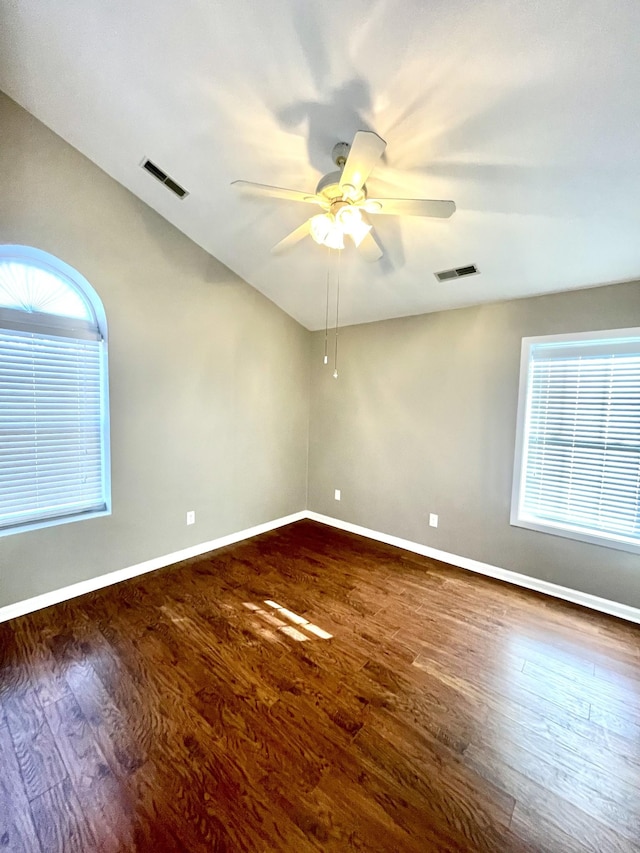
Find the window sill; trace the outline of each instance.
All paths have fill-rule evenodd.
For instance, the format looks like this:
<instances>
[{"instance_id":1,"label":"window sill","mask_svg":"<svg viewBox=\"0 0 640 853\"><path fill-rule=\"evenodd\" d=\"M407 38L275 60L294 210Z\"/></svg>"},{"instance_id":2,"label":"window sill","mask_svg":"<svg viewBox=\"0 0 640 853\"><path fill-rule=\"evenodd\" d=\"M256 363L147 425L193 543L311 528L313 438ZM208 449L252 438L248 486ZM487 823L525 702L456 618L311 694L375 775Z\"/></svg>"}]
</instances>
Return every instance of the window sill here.
<instances>
[{"instance_id":1,"label":"window sill","mask_svg":"<svg viewBox=\"0 0 640 853\"><path fill-rule=\"evenodd\" d=\"M37 530L85 520L93 519L105 516L111 515L111 509L107 508L99 510L84 512L71 515L34 521L10 527L0 528L0 538L5 536L34 531Z\"/></svg>"},{"instance_id":2,"label":"window sill","mask_svg":"<svg viewBox=\"0 0 640 853\"><path fill-rule=\"evenodd\" d=\"M511 526L514 526L575 540L611 549L620 550L640 554L640 544L632 541L589 532L581 528L566 526L559 523L555 524L547 520L540 520L533 518L524 518L512 517L510 521Z\"/></svg>"}]
</instances>

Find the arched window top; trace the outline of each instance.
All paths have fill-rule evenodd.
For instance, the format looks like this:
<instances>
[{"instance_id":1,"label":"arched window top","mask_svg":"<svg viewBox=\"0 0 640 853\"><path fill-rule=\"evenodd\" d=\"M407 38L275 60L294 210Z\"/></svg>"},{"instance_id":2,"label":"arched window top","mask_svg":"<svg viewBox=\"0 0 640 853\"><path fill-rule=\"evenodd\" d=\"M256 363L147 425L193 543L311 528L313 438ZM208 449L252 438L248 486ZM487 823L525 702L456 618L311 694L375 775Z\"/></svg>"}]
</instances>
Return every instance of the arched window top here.
<instances>
[{"instance_id":1,"label":"arched window top","mask_svg":"<svg viewBox=\"0 0 640 853\"><path fill-rule=\"evenodd\" d=\"M85 320L95 319L89 305L69 282L57 275L31 263L3 258L0 262L0 306L30 312L38 312Z\"/></svg>"},{"instance_id":2,"label":"arched window top","mask_svg":"<svg viewBox=\"0 0 640 853\"><path fill-rule=\"evenodd\" d=\"M45 252L27 246L1 245L0 250L0 315L18 317L18 322L22 327L21 315L25 322L65 327L91 329L101 336L105 335L105 319L102 304L95 291L79 273L59 259Z\"/></svg>"}]
</instances>

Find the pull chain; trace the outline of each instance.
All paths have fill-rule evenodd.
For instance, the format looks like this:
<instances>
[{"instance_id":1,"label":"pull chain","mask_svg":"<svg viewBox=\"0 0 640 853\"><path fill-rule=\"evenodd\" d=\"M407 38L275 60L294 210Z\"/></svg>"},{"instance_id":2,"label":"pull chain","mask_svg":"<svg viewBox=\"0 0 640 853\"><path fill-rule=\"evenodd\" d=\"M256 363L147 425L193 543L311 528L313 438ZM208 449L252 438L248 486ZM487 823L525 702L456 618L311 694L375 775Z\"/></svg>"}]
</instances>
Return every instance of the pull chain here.
<instances>
[{"instance_id":1,"label":"pull chain","mask_svg":"<svg viewBox=\"0 0 640 853\"><path fill-rule=\"evenodd\" d=\"M328 248L326 285L326 303L325 326L324 353L324 358L323 363L328 365L328 327L329 305L329 288L330 274L331 252L331 248Z\"/></svg>"},{"instance_id":2,"label":"pull chain","mask_svg":"<svg viewBox=\"0 0 640 853\"><path fill-rule=\"evenodd\" d=\"M338 378L338 339L339 317L340 282L340 272L341 250L338 250L337 280L336 297L336 312L335 335L334 369L333 376L334 380Z\"/></svg>"}]
</instances>

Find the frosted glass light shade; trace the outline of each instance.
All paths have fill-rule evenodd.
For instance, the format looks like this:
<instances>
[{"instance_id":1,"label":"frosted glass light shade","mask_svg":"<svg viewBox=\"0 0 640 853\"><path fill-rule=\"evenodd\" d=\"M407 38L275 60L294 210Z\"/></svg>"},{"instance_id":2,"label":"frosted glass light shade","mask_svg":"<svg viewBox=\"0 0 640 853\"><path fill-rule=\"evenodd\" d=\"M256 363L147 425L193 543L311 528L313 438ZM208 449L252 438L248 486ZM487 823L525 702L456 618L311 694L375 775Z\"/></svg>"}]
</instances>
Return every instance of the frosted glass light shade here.
<instances>
[{"instance_id":1,"label":"frosted glass light shade","mask_svg":"<svg viewBox=\"0 0 640 853\"><path fill-rule=\"evenodd\" d=\"M372 226L366 223L360 219L360 221L351 225L349 233L357 248L362 241L371 230Z\"/></svg>"},{"instance_id":2,"label":"frosted glass light shade","mask_svg":"<svg viewBox=\"0 0 640 853\"><path fill-rule=\"evenodd\" d=\"M336 219L343 232L351 236L356 246L358 246L371 229L371 226L363 221L361 212L359 208L351 205L342 206L336 215Z\"/></svg>"},{"instance_id":3,"label":"frosted glass light shade","mask_svg":"<svg viewBox=\"0 0 640 853\"><path fill-rule=\"evenodd\" d=\"M311 218L310 223L310 232L313 239L318 243L333 249L343 249L344 245L343 232L331 214L319 214Z\"/></svg>"}]
</instances>

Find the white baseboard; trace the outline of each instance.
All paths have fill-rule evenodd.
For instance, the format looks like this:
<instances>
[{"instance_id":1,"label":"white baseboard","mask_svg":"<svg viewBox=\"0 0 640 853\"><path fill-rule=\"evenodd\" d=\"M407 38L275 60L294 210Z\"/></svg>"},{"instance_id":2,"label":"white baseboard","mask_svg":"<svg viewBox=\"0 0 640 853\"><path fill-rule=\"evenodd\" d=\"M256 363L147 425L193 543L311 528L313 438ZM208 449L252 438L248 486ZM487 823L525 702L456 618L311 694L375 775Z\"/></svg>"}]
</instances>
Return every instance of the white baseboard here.
<instances>
[{"instance_id":1,"label":"white baseboard","mask_svg":"<svg viewBox=\"0 0 640 853\"><path fill-rule=\"evenodd\" d=\"M172 553L148 560L142 563L121 569L21 601L0 608L0 623L90 592L181 561L238 542L305 518L308 513L301 511L265 523Z\"/></svg>"},{"instance_id":2,"label":"white baseboard","mask_svg":"<svg viewBox=\"0 0 640 853\"><path fill-rule=\"evenodd\" d=\"M483 575L567 601L635 623L640 624L640 609L501 568L466 557L457 555L311 511L301 511L296 513L172 553L18 602L0 608L0 623L122 581L144 574L252 537L303 519L309 519L374 540L382 542Z\"/></svg>"},{"instance_id":3,"label":"white baseboard","mask_svg":"<svg viewBox=\"0 0 640 853\"><path fill-rule=\"evenodd\" d=\"M552 583L461 556L442 551L428 546L356 525L342 520L309 511L305 514L307 518L378 541L388 544L480 574L573 603L635 623L640 624L640 609Z\"/></svg>"}]
</instances>

